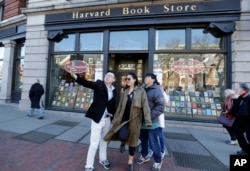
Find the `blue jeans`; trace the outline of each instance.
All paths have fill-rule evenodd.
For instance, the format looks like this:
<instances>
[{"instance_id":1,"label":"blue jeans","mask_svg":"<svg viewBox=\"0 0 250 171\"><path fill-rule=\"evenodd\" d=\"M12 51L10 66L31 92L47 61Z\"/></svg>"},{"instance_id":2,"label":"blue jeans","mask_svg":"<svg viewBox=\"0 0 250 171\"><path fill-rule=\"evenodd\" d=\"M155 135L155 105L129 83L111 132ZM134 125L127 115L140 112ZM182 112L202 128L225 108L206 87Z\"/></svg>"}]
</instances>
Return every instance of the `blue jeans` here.
<instances>
[{"instance_id":1,"label":"blue jeans","mask_svg":"<svg viewBox=\"0 0 250 171\"><path fill-rule=\"evenodd\" d=\"M43 113L42 108L37 108L38 113L39 117L43 116ZM32 116L34 114L35 108L30 108L29 115Z\"/></svg>"},{"instance_id":2,"label":"blue jeans","mask_svg":"<svg viewBox=\"0 0 250 171\"><path fill-rule=\"evenodd\" d=\"M159 128L159 138L161 150L162 153L164 153L165 149L165 137L163 133L163 128L159 127L158 130Z\"/></svg>"},{"instance_id":3,"label":"blue jeans","mask_svg":"<svg viewBox=\"0 0 250 171\"><path fill-rule=\"evenodd\" d=\"M148 151L149 147L150 145L150 147L153 152L153 156L156 163L161 163L161 148L158 139L159 133L159 129L157 128L153 129L141 129L140 135L141 145L141 154L144 158L145 157L148 155Z\"/></svg>"}]
</instances>

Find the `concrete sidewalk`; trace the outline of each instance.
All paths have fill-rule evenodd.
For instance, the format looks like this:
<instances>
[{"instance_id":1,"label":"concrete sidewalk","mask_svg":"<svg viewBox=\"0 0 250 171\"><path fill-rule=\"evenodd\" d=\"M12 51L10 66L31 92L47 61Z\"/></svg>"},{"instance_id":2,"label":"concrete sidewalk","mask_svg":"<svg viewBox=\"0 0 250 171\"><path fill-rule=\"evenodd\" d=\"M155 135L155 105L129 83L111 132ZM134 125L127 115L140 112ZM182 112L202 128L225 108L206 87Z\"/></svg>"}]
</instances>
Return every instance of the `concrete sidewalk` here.
<instances>
[{"instance_id":1,"label":"concrete sidewalk","mask_svg":"<svg viewBox=\"0 0 250 171\"><path fill-rule=\"evenodd\" d=\"M54 111L45 110L45 120L40 120L35 117L27 117L27 111L19 111L17 104L0 104L0 132L2 136L0 138L0 171L35 171L52 170L73 171L84 170L85 161L89 143L90 129L90 120L84 117L84 114ZM229 135L224 131L220 125L214 124L193 123L172 121L166 121L167 126L164 131L166 136L166 145L167 153L163 162L162 171L170 170L170 171L193 170L209 170L213 171L222 170L229 170L229 155L234 153L240 149L239 146L228 145L224 142L229 139ZM108 156L112 166L111 171L127 170L128 153L121 154L118 149L120 142L109 142ZM141 165L135 164L135 171L145 171L150 170L153 163L153 158L151 161ZM96 154L95 170L100 171L104 170L98 161L98 153ZM139 158L139 153L137 153L135 158Z\"/></svg>"}]
</instances>

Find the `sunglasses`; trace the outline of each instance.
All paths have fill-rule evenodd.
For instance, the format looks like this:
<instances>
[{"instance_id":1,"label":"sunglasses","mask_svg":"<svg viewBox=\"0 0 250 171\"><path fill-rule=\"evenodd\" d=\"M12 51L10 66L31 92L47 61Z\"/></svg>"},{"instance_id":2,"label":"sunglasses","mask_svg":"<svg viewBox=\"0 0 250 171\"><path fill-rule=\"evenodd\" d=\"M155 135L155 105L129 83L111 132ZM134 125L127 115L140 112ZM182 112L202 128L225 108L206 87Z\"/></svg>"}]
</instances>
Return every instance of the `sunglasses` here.
<instances>
[{"instance_id":1,"label":"sunglasses","mask_svg":"<svg viewBox=\"0 0 250 171\"><path fill-rule=\"evenodd\" d=\"M124 80L129 81L131 80L131 78L127 78Z\"/></svg>"}]
</instances>

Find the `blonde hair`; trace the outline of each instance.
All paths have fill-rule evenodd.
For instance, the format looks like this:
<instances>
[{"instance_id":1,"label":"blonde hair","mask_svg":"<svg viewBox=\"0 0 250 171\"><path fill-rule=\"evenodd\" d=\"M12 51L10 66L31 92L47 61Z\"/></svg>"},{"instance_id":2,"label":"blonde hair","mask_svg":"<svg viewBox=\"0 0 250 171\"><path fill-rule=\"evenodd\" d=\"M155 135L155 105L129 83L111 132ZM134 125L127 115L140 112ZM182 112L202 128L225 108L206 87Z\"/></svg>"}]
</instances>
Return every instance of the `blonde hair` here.
<instances>
[{"instance_id":1,"label":"blonde hair","mask_svg":"<svg viewBox=\"0 0 250 171\"><path fill-rule=\"evenodd\" d=\"M225 92L225 97L227 97L233 94L235 94L235 91L231 89L226 89Z\"/></svg>"}]
</instances>

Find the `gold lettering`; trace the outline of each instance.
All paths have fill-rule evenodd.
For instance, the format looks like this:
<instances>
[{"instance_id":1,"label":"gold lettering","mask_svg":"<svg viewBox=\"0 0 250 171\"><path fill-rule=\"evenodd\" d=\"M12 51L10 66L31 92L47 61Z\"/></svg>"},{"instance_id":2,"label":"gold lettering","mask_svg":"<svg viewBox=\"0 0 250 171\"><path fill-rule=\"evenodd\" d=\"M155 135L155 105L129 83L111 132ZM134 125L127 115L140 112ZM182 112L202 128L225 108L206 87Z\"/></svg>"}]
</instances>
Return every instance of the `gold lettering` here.
<instances>
[{"instance_id":1,"label":"gold lettering","mask_svg":"<svg viewBox=\"0 0 250 171\"><path fill-rule=\"evenodd\" d=\"M84 18L84 16L85 18L84 13L80 13L79 19L80 18Z\"/></svg>"},{"instance_id":2,"label":"gold lettering","mask_svg":"<svg viewBox=\"0 0 250 171\"><path fill-rule=\"evenodd\" d=\"M99 12L101 13L100 16L103 16L104 15L104 11Z\"/></svg>"},{"instance_id":3,"label":"gold lettering","mask_svg":"<svg viewBox=\"0 0 250 171\"><path fill-rule=\"evenodd\" d=\"M72 18L75 19L79 18L78 17L78 12L73 12Z\"/></svg>"},{"instance_id":4,"label":"gold lettering","mask_svg":"<svg viewBox=\"0 0 250 171\"><path fill-rule=\"evenodd\" d=\"M145 6L144 9L144 13L146 14L150 14L150 12L149 7Z\"/></svg>"},{"instance_id":5,"label":"gold lettering","mask_svg":"<svg viewBox=\"0 0 250 171\"><path fill-rule=\"evenodd\" d=\"M110 9L108 9L105 14L106 16L110 16Z\"/></svg>"},{"instance_id":6,"label":"gold lettering","mask_svg":"<svg viewBox=\"0 0 250 171\"><path fill-rule=\"evenodd\" d=\"M123 8L123 15L125 15L129 14L129 8Z\"/></svg>"},{"instance_id":7,"label":"gold lettering","mask_svg":"<svg viewBox=\"0 0 250 171\"><path fill-rule=\"evenodd\" d=\"M93 17L94 16L94 12L90 12L90 16Z\"/></svg>"},{"instance_id":8,"label":"gold lettering","mask_svg":"<svg viewBox=\"0 0 250 171\"><path fill-rule=\"evenodd\" d=\"M188 11L189 5L186 5L185 7L185 11Z\"/></svg>"},{"instance_id":9,"label":"gold lettering","mask_svg":"<svg viewBox=\"0 0 250 171\"><path fill-rule=\"evenodd\" d=\"M196 5L192 5L191 8L192 11L196 11L197 7L196 9L197 6Z\"/></svg>"},{"instance_id":10,"label":"gold lettering","mask_svg":"<svg viewBox=\"0 0 250 171\"><path fill-rule=\"evenodd\" d=\"M99 15L99 13L97 12L95 12L95 17L98 17Z\"/></svg>"},{"instance_id":11,"label":"gold lettering","mask_svg":"<svg viewBox=\"0 0 250 171\"><path fill-rule=\"evenodd\" d=\"M164 5L164 12L166 13L170 11L169 6L170 5Z\"/></svg>"},{"instance_id":12,"label":"gold lettering","mask_svg":"<svg viewBox=\"0 0 250 171\"><path fill-rule=\"evenodd\" d=\"M87 11L85 14L86 19L87 18L88 18L89 13Z\"/></svg>"}]
</instances>

